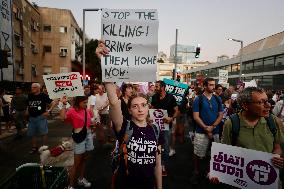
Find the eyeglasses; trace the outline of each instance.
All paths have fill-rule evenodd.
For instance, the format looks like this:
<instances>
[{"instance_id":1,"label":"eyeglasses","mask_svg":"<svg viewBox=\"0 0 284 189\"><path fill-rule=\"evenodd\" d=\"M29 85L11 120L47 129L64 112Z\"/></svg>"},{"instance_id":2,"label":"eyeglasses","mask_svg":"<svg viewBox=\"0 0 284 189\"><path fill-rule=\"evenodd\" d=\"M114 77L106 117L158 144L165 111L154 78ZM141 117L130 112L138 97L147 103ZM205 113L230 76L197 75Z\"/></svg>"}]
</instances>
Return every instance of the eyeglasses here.
<instances>
[{"instance_id":1,"label":"eyeglasses","mask_svg":"<svg viewBox=\"0 0 284 189\"><path fill-rule=\"evenodd\" d=\"M249 103L259 104L257 105L262 105L269 104L269 101L267 100L261 100L259 101L252 101Z\"/></svg>"}]
</instances>

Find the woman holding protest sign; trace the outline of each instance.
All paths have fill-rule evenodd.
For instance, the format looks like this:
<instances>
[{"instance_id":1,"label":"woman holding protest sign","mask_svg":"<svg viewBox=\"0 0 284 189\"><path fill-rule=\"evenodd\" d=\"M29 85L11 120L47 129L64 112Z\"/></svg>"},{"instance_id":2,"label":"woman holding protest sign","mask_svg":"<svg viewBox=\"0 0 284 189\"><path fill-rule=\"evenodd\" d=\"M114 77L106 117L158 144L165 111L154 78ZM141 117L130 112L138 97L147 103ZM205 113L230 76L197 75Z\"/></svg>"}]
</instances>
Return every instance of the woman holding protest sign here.
<instances>
[{"instance_id":1,"label":"woman holding protest sign","mask_svg":"<svg viewBox=\"0 0 284 189\"><path fill-rule=\"evenodd\" d=\"M160 134L160 130L158 126L147 123L149 107L147 97L141 94L137 94L129 98L127 104L129 112L131 115L131 121L123 117L121 109L121 103L116 94L116 87L114 83L106 83L105 85L110 104L110 117L114 124L114 128L118 134L119 147L122 152L120 155L120 159L118 167L114 172L113 183L112 187L118 189L158 189L162 189L162 180L161 157L161 146L162 138ZM95 52L99 58L104 55L108 54L108 50L102 41L99 45Z\"/></svg>"},{"instance_id":2,"label":"woman holding protest sign","mask_svg":"<svg viewBox=\"0 0 284 189\"><path fill-rule=\"evenodd\" d=\"M85 170L85 165L87 157L87 152L92 151L94 148L93 141L93 137L90 126L91 124L91 119L93 116L92 112L87 109L88 96L79 96L75 97L73 106L67 110L66 106L67 104L67 98L65 95L60 101L58 106L60 110L60 116L62 120L66 121L71 123L73 127L72 136L74 143L74 164L70 172L70 183L67 189L74 189L75 182L76 178L76 173L80 172L79 173L78 184L85 187L91 187L91 183L84 178Z\"/></svg>"}]
</instances>

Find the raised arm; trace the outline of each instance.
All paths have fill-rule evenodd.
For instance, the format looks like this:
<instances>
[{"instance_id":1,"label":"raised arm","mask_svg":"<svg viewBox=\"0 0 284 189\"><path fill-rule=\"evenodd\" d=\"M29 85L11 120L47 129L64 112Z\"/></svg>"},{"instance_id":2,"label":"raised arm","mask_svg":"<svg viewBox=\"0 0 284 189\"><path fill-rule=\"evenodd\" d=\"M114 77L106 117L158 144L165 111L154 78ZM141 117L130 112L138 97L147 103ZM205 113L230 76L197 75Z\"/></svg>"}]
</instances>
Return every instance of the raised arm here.
<instances>
[{"instance_id":1,"label":"raised arm","mask_svg":"<svg viewBox=\"0 0 284 189\"><path fill-rule=\"evenodd\" d=\"M104 84L106 85L105 86L108 97L109 102L110 110L109 114L112 121L114 123L115 129L118 133L121 129L121 128L123 121L123 117L121 109L121 103L119 99L118 98L116 91L116 87L114 83L108 82ZM103 56L107 55L109 51L108 50L105 45L103 41L99 41L99 44L97 48L96 49L96 54L98 58L101 58Z\"/></svg>"},{"instance_id":2,"label":"raised arm","mask_svg":"<svg viewBox=\"0 0 284 189\"><path fill-rule=\"evenodd\" d=\"M116 91L116 85L113 83L108 83L110 82L106 83L105 82L106 91L108 96L110 109L110 112L109 112L111 120L113 121L115 128L115 129L118 133L121 129L121 128L123 121L123 117L121 109L121 102L118 98Z\"/></svg>"}]
</instances>

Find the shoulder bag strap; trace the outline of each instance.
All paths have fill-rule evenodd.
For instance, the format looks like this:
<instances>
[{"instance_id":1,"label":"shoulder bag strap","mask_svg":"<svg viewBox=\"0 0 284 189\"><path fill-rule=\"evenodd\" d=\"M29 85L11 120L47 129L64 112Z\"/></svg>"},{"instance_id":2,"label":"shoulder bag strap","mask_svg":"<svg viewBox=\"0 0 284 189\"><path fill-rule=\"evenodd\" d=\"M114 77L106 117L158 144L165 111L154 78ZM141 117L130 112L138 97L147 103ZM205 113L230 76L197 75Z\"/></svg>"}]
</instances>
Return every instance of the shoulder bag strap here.
<instances>
[{"instance_id":1,"label":"shoulder bag strap","mask_svg":"<svg viewBox=\"0 0 284 189\"><path fill-rule=\"evenodd\" d=\"M87 127L87 112L85 108L85 116L84 127Z\"/></svg>"}]
</instances>

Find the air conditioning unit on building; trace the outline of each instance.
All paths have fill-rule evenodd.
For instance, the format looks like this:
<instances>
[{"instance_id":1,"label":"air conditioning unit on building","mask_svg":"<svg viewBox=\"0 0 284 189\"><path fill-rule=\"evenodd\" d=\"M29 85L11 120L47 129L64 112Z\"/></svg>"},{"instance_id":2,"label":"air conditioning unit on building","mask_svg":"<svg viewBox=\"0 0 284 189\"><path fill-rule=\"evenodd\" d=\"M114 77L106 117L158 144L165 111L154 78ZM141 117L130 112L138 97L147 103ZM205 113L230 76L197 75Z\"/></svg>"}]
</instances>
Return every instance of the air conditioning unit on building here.
<instances>
[{"instance_id":1,"label":"air conditioning unit on building","mask_svg":"<svg viewBox=\"0 0 284 189\"><path fill-rule=\"evenodd\" d=\"M24 46L24 44L22 40L20 40L17 45L17 47L23 48Z\"/></svg>"},{"instance_id":2,"label":"air conditioning unit on building","mask_svg":"<svg viewBox=\"0 0 284 189\"><path fill-rule=\"evenodd\" d=\"M16 17L17 19L22 21L23 20L23 16L21 11L19 9L16 14Z\"/></svg>"},{"instance_id":3,"label":"air conditioning unit on building","mask_svg":"<svg viewBox=\"0 0 284 189\"><path fill-rule=\"evenodd\" d=\"M38 49L37 48L33 48L32 50L33 54L38 54Z\"/></svg>"},{"instance_id":4,"label":"air conditioning unit on building","mask_svg":"<svg viewBox=\"0 0 284 189\"><path fill-rule=\"evenodd\" d=\"M39 31L40 27L40 25L37 21L36 26L36 30Z\"/></svg>"},{"instance_id":5,"label":"air conditioning unit on building","mask_svg":"<svg viewBox=\"0 0 284 189\"><path fill-rule=\"evenodd\" d=\"M67 53L62 51L61 51L59 55L61 57L66 57Z\"/></svg>"},{"instance_id":6,"label":"air conditioning unit on building","mask_svg":"<svg viewBox=\"0 0 284 189\"><path fill-rule=\"evenodd\" d=\"M33 23L32 28L33 30L37 31L37 28L36 23Z\"/></svg>"}]
</instances>

